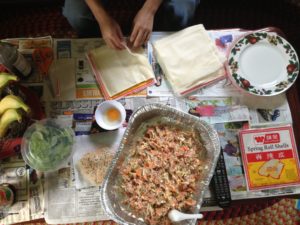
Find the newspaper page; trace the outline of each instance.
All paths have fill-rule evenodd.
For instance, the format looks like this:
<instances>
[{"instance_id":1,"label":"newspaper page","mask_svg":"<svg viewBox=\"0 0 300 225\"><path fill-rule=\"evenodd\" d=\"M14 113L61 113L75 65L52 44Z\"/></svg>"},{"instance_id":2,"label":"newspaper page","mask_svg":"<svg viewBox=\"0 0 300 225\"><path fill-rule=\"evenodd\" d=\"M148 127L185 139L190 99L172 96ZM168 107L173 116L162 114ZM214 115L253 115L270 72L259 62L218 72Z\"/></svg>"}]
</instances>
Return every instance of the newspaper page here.
<instances>
[{"instance_id":1,"label":"newspaper page","mask_svg":"<svg viewBox=\"0 0 300 225\"><path fill-rule=\"evenodd\" d=\"M66 77L72 77L71 83L73 81L75 85L73 90L77 99L94 98L101 98L103 97L99 89L95 80L91 69L89 65L85 55L89 50L102 46L104 43L102 39L98 38L92 39L55 39L54 44L55 60L58 62L64 59L70 59L72 63L70 70L64 71L68 74L65 74ZM65 82L60 81L61 85Z\"/></svg>"},{"instance_id":2,"label":"newspaper page","mask_svg":"<svg viewBox=\"0 0 300 225\"><path fill-rule=\"evenodd\" d=\"M103 132L90 135L83 135L77 136L74 149L73 159L73 163L75 174L75 179L76 189L80 189L88 187L95 186L89 180L85 178L80 169L78 165L80 160L87 154L93 152L97 151L98 152L104 150L101 148L105 148L110 156L114 155L118 148L125 130L125 127L113 131ZM101 158L102 161L99 162L105 169L108 164L107 162L111 162ZM105 165L104 166L103 161L105 160ZM103 175L102 173L98 175Z\"/></svg>"},{"instance_id":3,"label":"newspaper page","mask_svg":"<svg viewBox=\"0 0 300 225\"><path fill-rule=\"evenodd\" d=\"M4 218L0 219L0 224L2 225L18 223L31 220L43 218L44 216L44 203L43 180L37 175L36 171L26 166L25 162L23 160L21 155L16 155L18 156L11 157L1 161L0 164L0 183L8 183L14 186L16 190L16 199L14 204L10 207L8 211L4 212Z\"/></svg>"},{"instance_id":4,"label":"newspaper page","mask_svg":"<svg viewBox=\"0 0 300 225\"><path fill-rule=\"evenodd\" d=\"M96 123L94 117L94 112L98 104L104 101L103 99L91 99L89 100L84 100L62 101L54 101L46 102L45 105L46 113L48 117L58 117L63 115L65 117L69 117L73 124L72 125L74 129L76 135L86 135L101 131L103 131ZM148 98L142 97L129 97L118 100L126 109L126 121L127 123L132 113L138 108L146 104L155 103L159 103L168 105L177 108L179 102L173 97Z\"/></svg>"},{"instance_id":5,"label":"newspaper page","mask_svg":"<svg viewBox=\"0 0 300 225\"><path fill-rule=\"evenodd\" d=\"M109 131L106 131L97 126L93 119L93 115L95 108L102 100L76 100L78 101L58 102L50 102L48 109L50 110L52 116L69 118L71 120L77 135L73 159L72 166L46 175L45 196L45 216L46 222L50 224L84 222L109 219L103 214L100 203L99 194L99 188L94 187L82 188L83 183L79 178L79 172L76 166L79 158L86 152L95 145L110 144L116 147L117 142L111 143L107 137ZM132 98L125 98L118 101L125 106L127 114L127 121L123 126L125 127L132 113L138 108L148 103L159 103L178 108L179 104L176 98L172 97L151 98L137 97ZM214 210L222 210L218 207L215 206L211 207L203 207L201 211ZM125 128L118 130L118 140L121 140L121 135ZM92 195L93 201L90 200Z\"/></svg>"},{"instance_id":6,"label":"newspaper page","mask_svg":"<svg viewBox=\"0 0 300 225\"><path fill-rule=\"evenodd\" d=\"M17 46L19 51L24 52L30 52L32 53L35 48L46 47L52 47L53 43L52 37L50 36L46 36L42 37L26 38L16 38L2 39L1 41L9 43L14 45Z\"/></svg>"},{"instance_id":7,"label":"newspaper page","mask_svg":"<svg viewBox=\"0 0 300 225\"><path fill-rule=\"evenodd\" d=\"M151 64L156 77L157 83L152 86L147 88L147 95L159 97L160 96L172 96L173 94L172 89L170 85L164 75L155 57L153 50L152 43L161 38L172 33L168 32L155 32L148 43L147 52L149 60ZM235 40L248 32L240 29L230 29L226 30L208 30L208 34L217 47L221 55L226 55L229 50L231 45ZM234 87L228 79L225 79L220 82L215 82L211 85L207 86L195 91L192 95L213 96L221 96L236 95L241 93ZM267 31L269 29L264 29Z\"/></svg>"},{"instance_id":8,"label":"newspaper page","mask_svg":"<svg viewBox=\"0 0 300 225\"><path fill-rule=\"evenodd\" d=\"M167 35L172 34L167 32L155 32L148 43L147 52L149 60L151 64L156 77L157 83L154 85L147 88L147 96L172 96L173 94L172 89L170 85L164 75L154 55L152 43L161 38ZM246 32L243 32L238 29L234 29L230 30L225 30L207 31L210 37L216 45L218 49L221 54L226 55L231 43L237 38L244 34ZM204 87L194 92L193 95L203 94L206 88ZM227 87L229 92L232 88L233 92L237 89L231 86L231 88Z\"/></svg>"},{"instance_id":9,"label":"newspaper page","mask_svg":"<svg viewBox=\"0 0 300 225\"><path fill-rule=\"evenodd\" d=\"M174 97L130 98L126 98L119 100L125 107L127 115L127 122L132 113L140 106L150 103L162 103L179 109L185 112L195 116L212 124L220 124L231 123L243 121L247 121L254 126L260 123L262 119L258 111L254 108L249 110L249 101L247 106L244 101L235 96L216 97L212 96L208 97L204 96L191 96L184 99L178 99ZM93 114L96 106L103 100L82 100L78 101L56 102L51 102L49 109L52 116L63 115L69 116L72 120L77 135L84 134L89 134L97 132L104 132L96 124L93 118ZM273 102L268 99L268 104L264 102L260 104L275 109L276 105L284 117L280 121L292 121L290 112L285 95L282 96L277 96L276 101ZM240 191L236 192L232 187L233 199L237 199L272 196L273 191L265 192L258 192L252 195L245 191ZM275 194L293 194L298 193L299 190L284 189L286 190L277 190ZM240 177L234 176L230 178L232 181L237 183L244 179L243 174L239 174ZM269 125L275 125L278 121L274 120L265 121L265 123ZM198 108L205 111L203 116L203 111L193 112L193 109ZM225 157L225 159L230 165L232 158ZM207 106L213 106L213 114L210 107L207 115ZM208 191L207 198L211 197L211 195ZM233 181L235 177L237 181Z\"/></svg>"},{"instance_id":10,"label":"newspaper page","mask_svg":"<svg viewBox=\"0 0 300 225\"><path fill-rule=\"evenodd\" d=\"M246 98L237 91L228 80L224 79L213 85L203 88L193 96L185 99L177 99L172 94L162 91L161 86L155 87L159 89L152 95L148 92L149 97L144 93L136 97L127 97L119 100L126 110L126 118L127 122L133 112L139 107L149 103L162 103L191 114L212 124L220 124L216 128L221 129L220 133L225 135L223 143L226 143L228 137L234 136L234 131L227 129L227 123L249 122L249 126L270 126L283 123L293 123L288 103L285 95L258 99L250 96ZM64 87L61 86L61 96L51 100L48 89L44 88L45 94L44 98L47 117L57 117L64 118L69 126L73 127L77 135L88 135L104 131L95 124L94 113L96 106L104 100L95 90L99 90L85 58L85 51L102 45L100 39L58 39L54 41L55 60L53 68L54 72L62 77L66 77L67 81L63 81ZM71 166L52 173L46 174L45 184L45 215L47 222L57 224L62 223L83 222L107 219L100 210L99 201L99 192L98 188L91 187L77 190L75 183L75 173L74 168L70 163ZM36 173L27 168L24 162L18 162L26 171L26 176L22 176L22 182L27 181L27 201L20 200L21 204L16 204L19 208L12 212L3 223L7 224L40 218L43 216L44 203L43 198L44 194L41 180L36 178ZM292 194L300 194L300 188L289 188L256 192L247 192L241 188L231 186L233 199L239 199L263 197ZM230 181L235 185L235 175L243 176L238 166L238 155L225 158ZM41 84L37 78L36 87L32 81L30 85L35 88ZM212 193L207 190L206 199L212 198ZM69 90L64 92L65 84L71 84ZM236 182L243 187L242 178ZM0 179L6 174L1 172ZM31 179L36 180L35 182L30 182ZM220 37L215 38L220 41Z\"/></svg>"},{"instance_id":11,"label":"newspaper page","mask_svg":"<svg viewBox=\"0 0 300 225\"><path fill-rule=\"evenodd\" d=\"M52 47L53 43L53 40L51 36L44 36L46 37L25 38L5 39L0 41L2 41L7 42L16 46L18 49L30 64L32 68L32 71L28 79L22 80L22 84L28 86L34 86L36 85L43 86L43 77L42 77L33 61L32 54L34 50L34 49L44 47Z\"/></svg>"},{"instance_id":12,"label":"newspaper page","mask_svg":"<svg viewBox=\"0 0 300 225\"><path fill-rule=\"evenodd\" d=\"M236 104L232 97L214 97L194 96L190 96L185 99L181 99L178 104L180 109L185 112L189 114L197 117L201 120L203 120L211 124L219 123L223 122L234 121L249 120L250 115L249 114L248 106Z\"/></svg>"},{"instance_id":13,"label":"newspaper page","mask_svg":"<svg viewBox=\"0 0 300 225\"><path fill-rule=\"evenodd\" d=\"M66 70L63 69L64 77L61 77L59 73L55 73L60 77L56 77L57 83L61 86L60 89L64 89L63 85L72 83L73 88L69 90L74 96L77 100L84 99L95 99L104 98L99 88L94 76L91 68L86 57L86 53L94 48L101 47L104 43L103 39L97 38L91 38L89 39L55 39L53 44L54 48L56 65L57 64L61 65L66 64L64 62L68 61L70 67ZM129 96L141 96L145 97L147 94L147 90L143 90ZM61 66L56 67L61 68ZM67 80L64 80L65 77Z\"/></svg>"},{"instance_id":14,"label":"newspaper page","mask_svg":"<svg viewBox=\"0 0 300 225\"><path fill-rule=\"evenodd\" d=\"M235 121L237 122L218 123L214 124L214 127L217 131L219 135L220 141L221 146L225 160L226 170L229 182L231 194L232 199L235 200L239 199L256 198L266 197L287 195L296 194L300 194L300 187L292 187L268 190L256 191L247 191L245 176L242 163L241 155L238 138L238 132L242 129L248 128L248 121Z\"/></svg>"},{"instance_id":15,"label":"newspaper page","mask_svg":"<svg viewBox=\"0 0 300 225\"><path fill-rule=\"evenodd\" d=\"M103 214L103 211L101 211L100 200L100 196L99 187L92 187L76 190L75 185L75 179L73 167L66 167L54 172L46 174L45 191L45 219L48 224L57 224L76 223L103 220L108 220L107 216Z\"/></svg>"},{"instance_id":16,"label":"newspaper page","mask_svg":"<svg viewBox=\"0 0 300 225\"><path fill-rule=\"evenodd\" d=\"M16 202L8 209L10 210L4 212L5 217L0 219L0 223L1 225L18 223L32 220L44 218L44 193L43 178L37 172L26 165L22 158L21 154L18 155L4 159L0 161L0 183L8 183L14 186L16 190ZM35 66L32 59L32 53L36 47L52 47L52 39L49 35L45 37L27 38L6 39L0 40L15 45L18 49L30 63L32 67L32 72L27 80L22 80L22 85L28 86L40 96L43 90L43 80L41 75Z\"/></svg>"},{"instance_id":17,"label":"newspaper page","mask_svg":"<svg viewBox=\"0 0 300 225\"><path fill-rule=\"evenodd\" d=\"M76 181L78 188L78 172L76 166L71 166L52 173L47 173L45 180L45 218L47 222L51 224L62 223L85 222L90 221L105 220L109 218L101 212L99 193L99 187L92 187L76 189ZM86 149L86 147L95 145L93 137L97 137L97 143L107 142L108 138L105 138L108 134L100 132L108 132L98 127L93 117L96 106L104 100L102 99L95 100L91 99L90 100L56 101L47 102L46 105L47 114L52 117L65 118L65 121L69 121L68 125L73 127L77 136L76 140L73 164L77 162L80 155L85 152L79 149ZM162 103L173 107L177 107L176 99L171 97L165 98L152 98L148 99L143 97L132 97L130 98L124 98L118 101L125 106L127 115L126 122L122 125L125 127L132 113L138 108L148 103ZM118 141L122 135L120 132ZM101 141L103 136L105 140ZM115 145L117 143L110 143Z\"/></svg>"},{"instance_id":18,"label":"newspaper page","mask_svg":"<svg viewBox=\"0 0 300 225\"><path fill-rule=\"evenodd\" d=\"M256 198L296 194L300 194L300 188L293 187L262 191L247 191L245 177L242 166L242 162L239 148L238 135L238 131L247 125L247 127L273 126L292 123L292 119L290 109L285 95L281 95L274 97L257 99L251 96L244 97L240 95L228 96L229 95L209 96L197 95L178 100L177 107L183 111L192 115L196 116L200 119L212 124L217 131L219 135L221 146L224 150L224 156L229 183L233 200L252 198ZM204 203L210 204L214 200L211 200L214 191L207 191L205 197Z\"/></svg>"}]
</instances>

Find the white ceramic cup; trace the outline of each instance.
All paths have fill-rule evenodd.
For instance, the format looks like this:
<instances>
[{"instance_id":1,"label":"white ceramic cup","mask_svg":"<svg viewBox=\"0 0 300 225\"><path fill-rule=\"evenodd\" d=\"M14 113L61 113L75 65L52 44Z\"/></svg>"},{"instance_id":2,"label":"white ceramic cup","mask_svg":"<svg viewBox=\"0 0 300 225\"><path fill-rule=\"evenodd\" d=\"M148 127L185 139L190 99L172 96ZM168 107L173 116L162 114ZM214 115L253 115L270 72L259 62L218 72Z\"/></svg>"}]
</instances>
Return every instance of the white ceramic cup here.
<instances>
[{"instance_id":1,"label":"white ceramic cup","mask_svg":"<svg viewBox=\"0 0 300 225\"><path fill-rule=\"evenodd\" d=\"M113 100L107 100L109 101L105 101L98 105L98 106L95 112L95 118L98 125L102 128L106 130L114 130L122 126L126 118L126 112L124 107L120 102ZM113 108L119 111L120 115L120 117L118 120L111 122L113 121L109 121L106 114L107 114L107 110L111 109L112 108Z\"/></svg>"}]
</instances>

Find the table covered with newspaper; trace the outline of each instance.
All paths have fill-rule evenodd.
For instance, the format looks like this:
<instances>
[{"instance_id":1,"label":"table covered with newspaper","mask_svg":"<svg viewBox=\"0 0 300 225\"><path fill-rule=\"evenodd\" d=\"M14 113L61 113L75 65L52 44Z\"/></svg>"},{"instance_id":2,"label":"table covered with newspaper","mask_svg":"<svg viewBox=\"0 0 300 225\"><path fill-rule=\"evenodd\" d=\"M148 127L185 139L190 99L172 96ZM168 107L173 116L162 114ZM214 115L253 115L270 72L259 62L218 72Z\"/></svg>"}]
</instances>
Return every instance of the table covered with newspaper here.
<instances>
[{"instance_id":1,"label":"table covered with newspaper","mask_svg":"<svg viewBox=\"0 0 300 225\"><path fill-rule=\"evenodd\" d=\"M201 89L196 93L186 98L175 98L153 55L151 43L146 47L146 52L154 70L156 78L159 82L143 91L119 100L126 110L126 122L135 110L143 105L151 103L161 103L174 107L208 122L214 126L220 136L221 145L224 151L227 173L233 200L296 194L300 194L300 188L294 187L263 191L247 191L237 137L238 132L244 124L254 127L272 126L293 123L289 106L285 94L274 97L262 97L244 96L234 87L229 80L225 79ZM85 55L88 50L101 46L104 42L100 39L51 39L51 37L22 40L16 39L10 40L19 46L20 51L25 55L27 59L31 60L31 50L38 45L53 46L55 58L50 73L51 80L56 86L58 95L53 98L37 72L33 73L31 77L24 85L28 86L39 93L48 117L57 117L65 121L66 125L72 127L76 134L75 154L77 149L92 148L87 137L94 138L100 141L107 138L107 133L95 124L94 113L96 106L104 100L98 87ZM76 178L76 168L71 160L67 167L51 173L41 174L26 166L20 155L1 162L0 167L0 184L8 181L17 187L17 200L5 218L0 220L0 224L9 224L41 218L45 218L46 222L52 224L71 223L104 220L109 219L100 208L99 187L78 188ZM210 37L217 43L223 36L232 36L231 40L218 47L224 54L233 40L246 32L238 29L225 30L209 31ZM206 193L203 210L221 210L214 202L213 194L209 189ZM117 137L112 144L116 150L124 128L117 132L113 132L108 135ZM160 37L169 33L154 33L150 42ZM208 105L215 107L213 112L209 110ZM229 142L232 146L229 151L226 146Z\"/></svg>"}]
</instances>

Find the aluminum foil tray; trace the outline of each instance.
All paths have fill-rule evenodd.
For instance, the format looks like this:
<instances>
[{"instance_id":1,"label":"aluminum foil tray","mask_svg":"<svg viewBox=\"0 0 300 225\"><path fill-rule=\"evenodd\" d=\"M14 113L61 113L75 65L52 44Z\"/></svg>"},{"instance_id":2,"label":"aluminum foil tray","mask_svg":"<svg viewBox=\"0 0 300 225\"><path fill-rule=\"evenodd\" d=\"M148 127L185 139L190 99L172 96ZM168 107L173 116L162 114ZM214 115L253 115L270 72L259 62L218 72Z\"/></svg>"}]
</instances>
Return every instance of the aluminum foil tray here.
<instances>
[{"instance_id":1,"label":"aluminum foil tray","mask_svg":"<svg viewBox=\"0 0 300 225\"><path fill-rule=\"evenodd\" d=\"M104 181L100 189L100 198L102 206L106 214L113 220L119 224L138 225L143 225L148 224L132 212L130 212L121 202L121 196L116 190L118 183L118 177L120 177L119 168L124 163L128 156L131 144L136 138L142 136L146 126L157 122L170 124L183 127L197 131L206 149L205 160L206 164L203 179L198 181L197 188L195 195L197 202L196 206L193 209L193 213L199 212L202 203L205 190L207 189L214 172L220 150L220 145L217 133L209 124L195 117L171 107L160 104L149 104L139 108L131 117L117 152L109 168ZM194 225L197 220L187 220L177 223L183 225L183 224Z\"/></svg>"}]
</instances>

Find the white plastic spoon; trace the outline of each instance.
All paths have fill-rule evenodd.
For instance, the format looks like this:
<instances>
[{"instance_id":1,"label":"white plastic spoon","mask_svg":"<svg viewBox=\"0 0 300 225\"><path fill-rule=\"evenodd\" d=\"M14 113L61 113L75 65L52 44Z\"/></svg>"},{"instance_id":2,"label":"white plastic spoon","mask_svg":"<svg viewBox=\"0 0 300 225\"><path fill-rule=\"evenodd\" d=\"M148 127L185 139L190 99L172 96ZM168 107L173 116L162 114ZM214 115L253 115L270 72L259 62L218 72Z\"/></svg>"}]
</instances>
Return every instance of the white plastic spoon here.
<instances>
[{"instance_id":1,"label":"white plastic spoon","mask_svg":"<svg viewBox=\"0 0 300 225\"><path fill-rule=\"evenodd\" d=\"M168 214L169 219L173 222L178 222L183 220L192 219L202 219L203 217L203 215L201 214L189 214L183 213L175 209L172 209Z\"/></svg>"}]
</instances>

